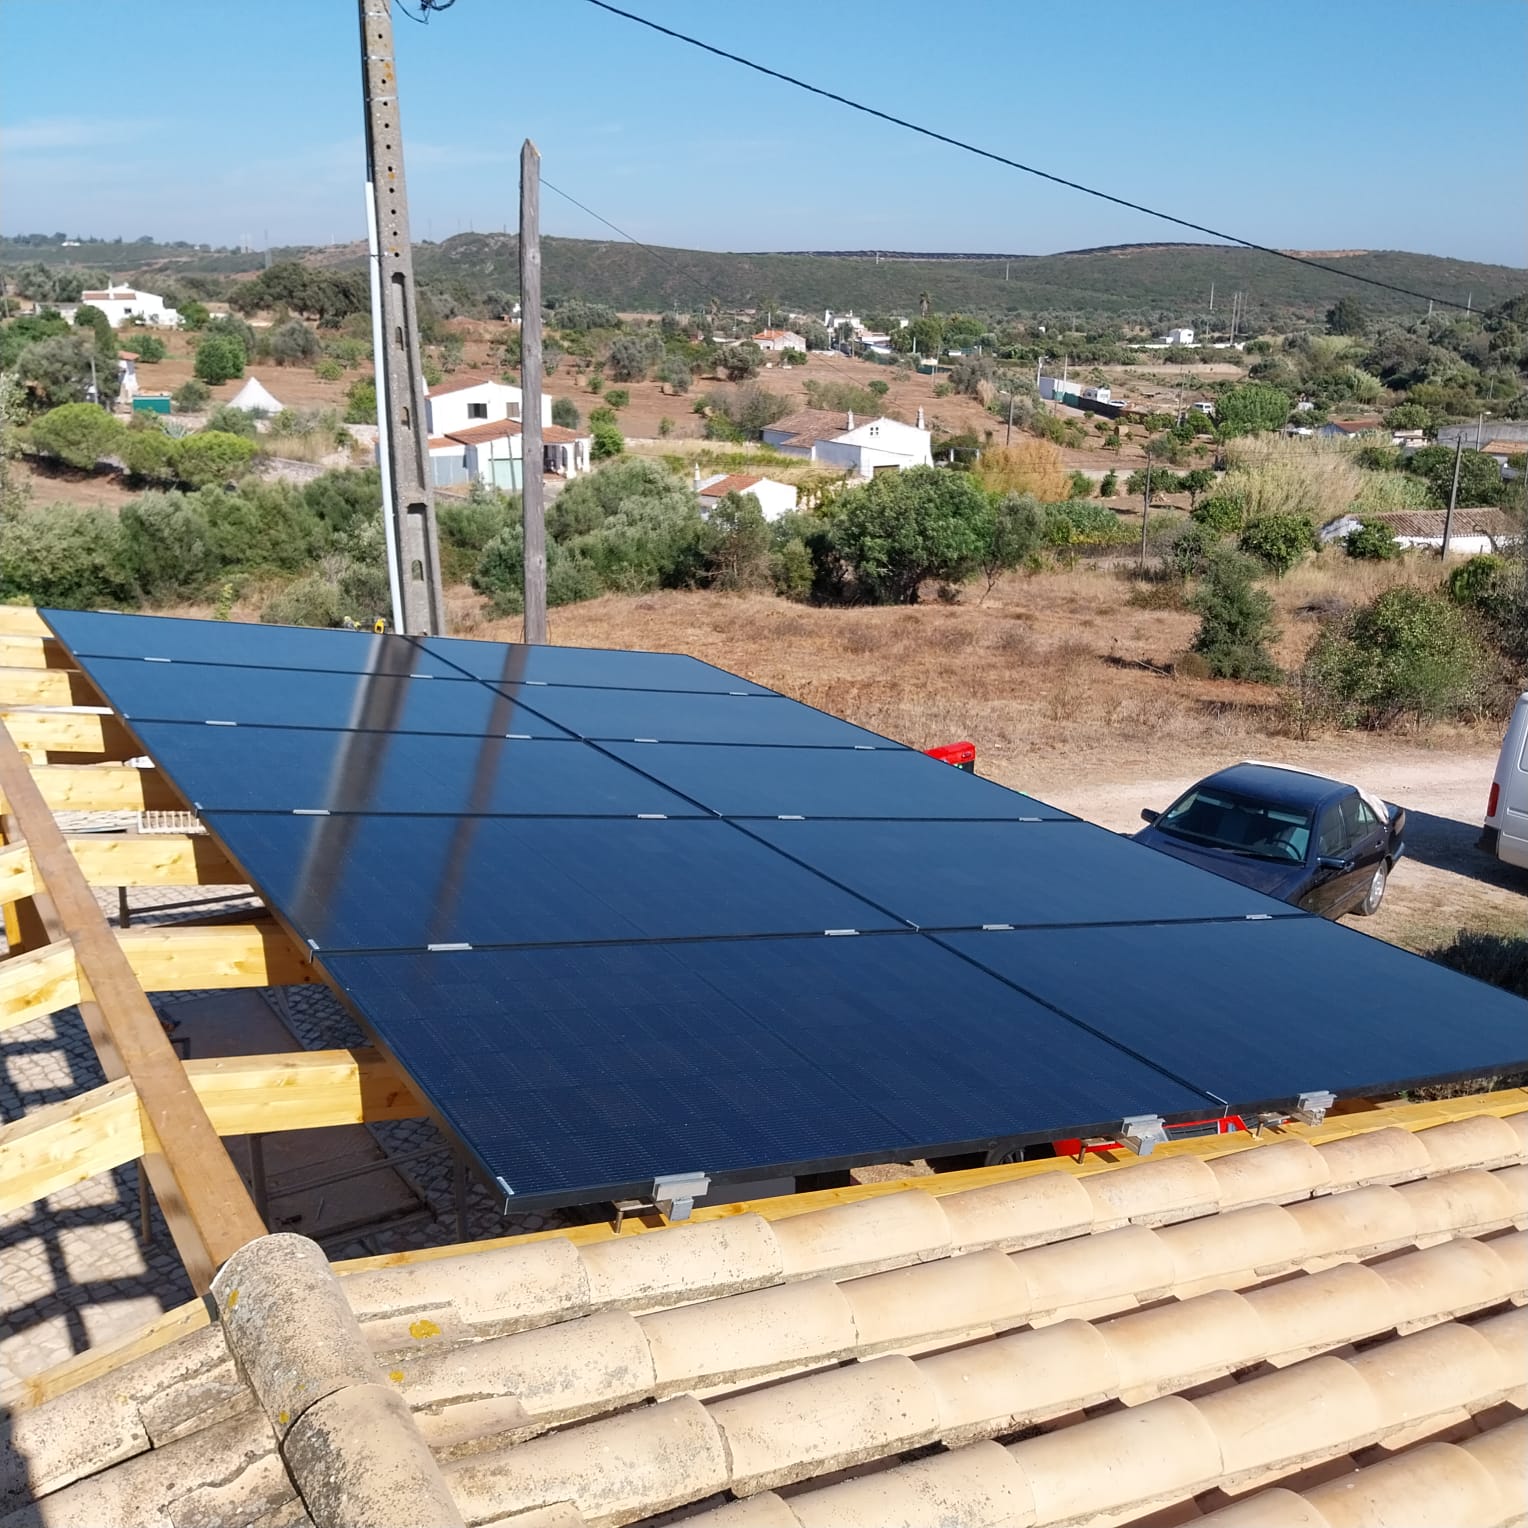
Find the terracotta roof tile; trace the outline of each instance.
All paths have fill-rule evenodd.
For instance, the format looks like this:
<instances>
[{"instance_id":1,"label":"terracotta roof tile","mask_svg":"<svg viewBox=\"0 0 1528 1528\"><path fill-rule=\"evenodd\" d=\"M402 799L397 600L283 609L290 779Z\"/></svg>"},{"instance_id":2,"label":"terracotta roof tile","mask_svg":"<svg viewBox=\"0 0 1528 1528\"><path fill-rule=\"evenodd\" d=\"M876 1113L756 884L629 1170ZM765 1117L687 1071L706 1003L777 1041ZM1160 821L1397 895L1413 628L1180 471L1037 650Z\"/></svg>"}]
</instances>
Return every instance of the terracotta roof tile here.
<instances>
[{"instance_id":1,"label":"terracotta roof tile","mask_svg":"<svg viewBox=\"0 0 1528 1528\"><path fill-rule=\"evenodd\" d=\"M746 493L763 480L762 475L740 474L730 474L708 482L703 482L699 490L700 496L719 499L730 493Z\"/></svg>"},{"instance_id":2,"label":"terracotta roof tile","mask_svg":"<svg viewBox=\"0 0 1528 1528\"><path fill-rule=\"evenodd\" d=\"M435 385L427 390L427 397L434 398L472 389L488 383L509 387L515 385L503 383L500 377L490 374L473 374L475 375L454 376Z\"/></svg>"},{"instance_id":3,"label":"terracotta roof tile","mask_svg":"<svg viewBox=\"0 0 1528 1528\"><path fill-rule=\"evenodd\" d=\"M519 437L523 432L520 422L506 419L481 423L449 432L448 439L464 444L479 444L498 439Z\"/></svg>"},{"instance_id":4,"label":"terracotta roof tile","mask_svg":"<svg viewBox=\"0 0 1528 1528\"><path fill-rule=\"evenodd\" d=\"M1461 508L1455 510L1451 535L1485 535L1499 540L1519 537L1524 533L1521 521L1497 508ZM1415 510L1372 514L1365 517L1389 525L1397 537L1442 538L1446 512L1442 510Z\"/></svg>"}]
</instances>

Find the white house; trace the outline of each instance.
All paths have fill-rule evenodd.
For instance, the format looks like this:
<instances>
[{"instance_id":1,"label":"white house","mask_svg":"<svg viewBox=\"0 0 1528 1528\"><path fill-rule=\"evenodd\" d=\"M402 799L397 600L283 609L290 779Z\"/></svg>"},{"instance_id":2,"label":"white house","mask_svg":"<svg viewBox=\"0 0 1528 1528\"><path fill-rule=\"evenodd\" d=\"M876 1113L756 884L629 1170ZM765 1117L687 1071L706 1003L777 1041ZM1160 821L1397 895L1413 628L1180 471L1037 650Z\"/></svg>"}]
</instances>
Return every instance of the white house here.
<instances>
[{"instance_id":1,"label":"white house","mask_svg":"<svg viewBox=\"0 0 1528 1528\"><path fill-rule=\"evenodd\" d=\"M807 409L783 418L763 431L764 442L785 454L844 469L865 480L882 470L903 470L913 466L932 465L931 432L925 427L923 411L919 409L916 426L881 417L859 423L852 412Z\"/></svg>"},{"instance_id":2,"label":"white house","mask_svg":"<svg viewBox=\"0 0 1528 1528\"><path fill-rule=\"evenodd\" d=\"M104 313L113 327L136 321L159 327L178 327L183 322L178 310L166 306L161 296L136 289L118 288L110 283L106 291L84 291L80 305L91 305ZM78 311L78 304L68 308L60 307L60 313L72 322Z\"/></svg>"},{"instance_id":3,"label":"white house","mask_svg":"<svg viewBox=\"0 0 1528 1528\"><path fill-rule=\"evenodd\" d=\"M429 389L426 399L428 433L432 436L445 436L483 424L508 420L518 422L522 419L522 393L519 387L496 379L479 376L446 380ZM544 430L552 426L552 398L543 392L542 403L542 421Z\"/></svg>"},{"instance_id":4,"label":"white house","mask_svg":"<svg viewBox=\"0 0 1528 1528\"><path fill-rule=\"evenodd\" d=\"M523 485L523 431L520 421L500 418L429 437L428 446L433 482L438 488L475 482L509 491L519 491ZM547 423L543 428L543 473L570 479L588 471L591 465L593 437Z\"/></svg>"},{"instance_id":5,"label":"white house","mask_svg":"<svg viewBox=\"0 0 1528 1528\"><path fill-rule=\"evenodd\" d=\"M753 334L752 340L761 350L769 352L778 352L790 349L804 352L807 347L803 336L793 331L773 328L768 328Z\"/></svg>"},{"instance_id":6,"label":"white house","mask_svg":"<svg viewBox=\"0 0 1528 1528\"><path fill-rule=\"evenodd\" d=\"M1496 552L1522 539L1522 529L1512 517L1498 508L1456 509L1450 529L1449 554L1463 556ZM1447 511L1441 510L1418 510L1368 514L1361 518L1386 524L1403 547L1441 551ZM1329 523L1320 530L1320 539L1325 543L1341 540L1362 523L1359 517L1348 513Z\"/></svg>"},{"instance_id":7,"label":"white house","mask_svg":"<svg viewBox=\"0 0 1528 1528\"><path fill-rule=\"evenodd\" d=\"M698 465L695 469L695 489L702 512L708 512L729 493L750 494L756 499L766 521L772 522L797 509L798 497L796 487L755 474L717 474L703 479Z\"/></svg>"},{"instance_id":8,"label":"white house","mask_svg":"<svg viewBox=\"0 0 1528 1528\"><path fill-rule=\"evenodd\" d=\"M1180 327L1169 330L1162 340L1165 345L1177 345L1190 346L1195 343L1195 331L1190 327Z\"/></svg>"}]
</instances>

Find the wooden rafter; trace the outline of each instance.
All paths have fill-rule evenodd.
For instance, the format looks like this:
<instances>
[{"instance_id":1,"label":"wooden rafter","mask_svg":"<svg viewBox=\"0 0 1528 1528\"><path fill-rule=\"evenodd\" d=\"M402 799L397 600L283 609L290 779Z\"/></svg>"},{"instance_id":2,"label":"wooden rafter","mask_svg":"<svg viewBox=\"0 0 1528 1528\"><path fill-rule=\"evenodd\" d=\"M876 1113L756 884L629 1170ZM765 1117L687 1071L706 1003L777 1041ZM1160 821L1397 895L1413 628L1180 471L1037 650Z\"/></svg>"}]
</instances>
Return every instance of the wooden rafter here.
<instances>
[{"instance_id":1,"label":"wooden rafter","mask_svg":"<svg viewBox=\"0 0 1528 1528\"><path fill-rule=\"evenodd\" d=\"M65 839L87 882L93 886L185 886L242 884L241 878L212 838L198 834L126 836L84 835ZM0 849L0 903L9 903L34 894L37 889L36 869L27 845L23 842Z\"/></svg>"},{"instance_id":2,"label":"wooden rafter","mask_svg":"<svg viewBox=\"0 0 1528 1528\"><path fill-rule=\"evenodd\" d=\"M84 675L76 670L13 666L0 666L0 701L6 708L22 706L98 706L102 703L99 693Z\"/></svg>"},{"instance_id":3,"label":"wooden rafter","mask_svg":"<svg viewBox=\"0 0 1528 1528\"><path fill-rule=\"evenodd\" d=\"M0 789L13 830L7 837L24 839L43 890L33 900L56 942L66 942L73 955L73 974L53 970L52 980L76 983L79 994L79 1010L108 1080L129 1079L145 1120L143 1162L193 1287L204 1292L220 1264L243 1244L265 1232L252 1201L168 1039L122 944L108 925L90 887L53 816L53 805L8 733L0 727ZM68 671L11 669L0 675L0 693L13 699L15 675L30 675L39 680L72 680ZM70 773L88 774L97 767L85 766Z\"/></svg>"},{"instance_id":4,"label":"wooden rafter","mask_svg":"<svg viewBox=\"0 0 1528 1528\"><path fill-rule=\"evenodd\" d=\"M137 751L128 732L115 715L94 712L15 708L0 710L0 724L4 724L20 749L37 763L49 762L52 754L60 755L52 762L67 762L72 755L75 762L100 759L126 759Z\"/></svg>"},{"instance_id":5,"label":"wooden rafter","mask_svg":"<svg viewBox=\"0 0 1528 1528\"><path fill-rule=\"evenodd\" d=\"M40 765L32 770L33 779L45 805L52 811L172 811L185 809L185 802L156 769L116 764L89 764L85 765Z\"/></svg>"},{"instance_id":6,"label":"wooden rafter","mask_svg":"<svg viewBox=\"0 0 1528 1528\"><path fill-rule=\"evenodd\" d=\"M74 669L78 666L62 644L55 637L18 635L0 632L0 667L63 669Z\"/></svg>"},{"instance_id":7,"label":"wooden rafter","mask_svg":"<svg viewBox=\"0 0 1528 1528\"><path fill-rule=\"evenodd\" d=\"M341 1050L187 1061L184 1072L219 1137L418 1117L426 1111L396 1070L374 1050ZM17 1208L141 1157L154 1139L131 1084L124 1078L36 1111L0 1129L0 1214Z\"/></svg>"}]
</instances>

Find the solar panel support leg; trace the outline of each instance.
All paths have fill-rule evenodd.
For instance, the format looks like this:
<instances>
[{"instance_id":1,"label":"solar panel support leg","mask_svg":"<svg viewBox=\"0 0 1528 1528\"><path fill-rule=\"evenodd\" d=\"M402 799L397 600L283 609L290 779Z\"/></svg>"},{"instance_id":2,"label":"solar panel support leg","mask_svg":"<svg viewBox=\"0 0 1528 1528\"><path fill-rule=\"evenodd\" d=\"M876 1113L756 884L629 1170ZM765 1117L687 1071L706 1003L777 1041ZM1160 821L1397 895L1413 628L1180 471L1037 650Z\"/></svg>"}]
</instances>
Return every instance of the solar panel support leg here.
<instances>
[{"instance_id":1,"label":"solar panel support leg","mask_svg":"<svg viewBox=\"0 0 1528 1528\"><path fill-rule=\"evenodd\" d=\"M1124 1118L1118 1139L1121 1144L1135 1154L1142 1157L1150 1155L1157 1145L1165 1143L1168 1139L1163 1119L1156 1115L1130 1117Z\"/></svg>"},{"instance_id":2,"label":"solar panel support leg","mask_svg":"<svg viewBox=\"0 0 1528 1528\"><path fill-rule=\"evenodd\" d=\"M1326 1090L1307 1092L1300 1094L1291 1117L1309 1126L1318 1126L1323 1123L1327 1113L1336 1102L1334 1093Z\"/></svg>"},{"instance_id":3,"label":"solar panel support leg","mask_svg":"<svg viewBox=\"0 0 1528 1528\"><path fill-rule=\"evenodd\" d=\"M468 1227L467 1194L467 1166L465 1154L458 1150L453 1153L453 1197L456 1226L456 1238L459 1243L469 1240Z\"/></svg>"},{"instance_id":4,"label":"solar panel support leg","mask_svg":"<svg viewBox=\"0 0 1528 1528\"><path fill-rule=\"evenodd\" d=\"M270 1226L268 1184L265 1166L263 1134L252 1134L247 1137L252 1185L252 1196L256 1212L261 1222L268 1230Z\"/></svg>"},{"instance_id":5,"label":"solar panel support leg","mask_svg":"<svg viewBox=\"0 0 1528 1528\"><path fill-rule=\"evenodd\" d=\"M702 1173L695 1172L658 1177L654 1181L651 1200L669 1221L682 1221L690 1218L695 1200L708 1192L710 1185L709 1177Z\"/></svg>"}]
</instances>

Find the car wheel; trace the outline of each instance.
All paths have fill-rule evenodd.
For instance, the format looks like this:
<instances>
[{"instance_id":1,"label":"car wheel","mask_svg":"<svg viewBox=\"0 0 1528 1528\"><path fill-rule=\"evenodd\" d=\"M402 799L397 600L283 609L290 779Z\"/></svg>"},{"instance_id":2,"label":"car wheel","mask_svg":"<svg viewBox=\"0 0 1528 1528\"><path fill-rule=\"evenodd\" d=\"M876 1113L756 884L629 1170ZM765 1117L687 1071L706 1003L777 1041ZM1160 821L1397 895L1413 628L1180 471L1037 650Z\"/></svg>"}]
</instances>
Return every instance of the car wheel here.
<instances>
[{"instance_id":1,"label":"car wheel","mask_svg":"<svg viewBox=\"0 0 1528 1528\"><path fill-rule=\"evenodd\" d=\"M1361 916L1373 916L1379 909L1384 897L1388 876L1388 862L1382 860L1375 870L1363 899L1358 903L1354 910Z\"/></svg>"}]
</instances>

